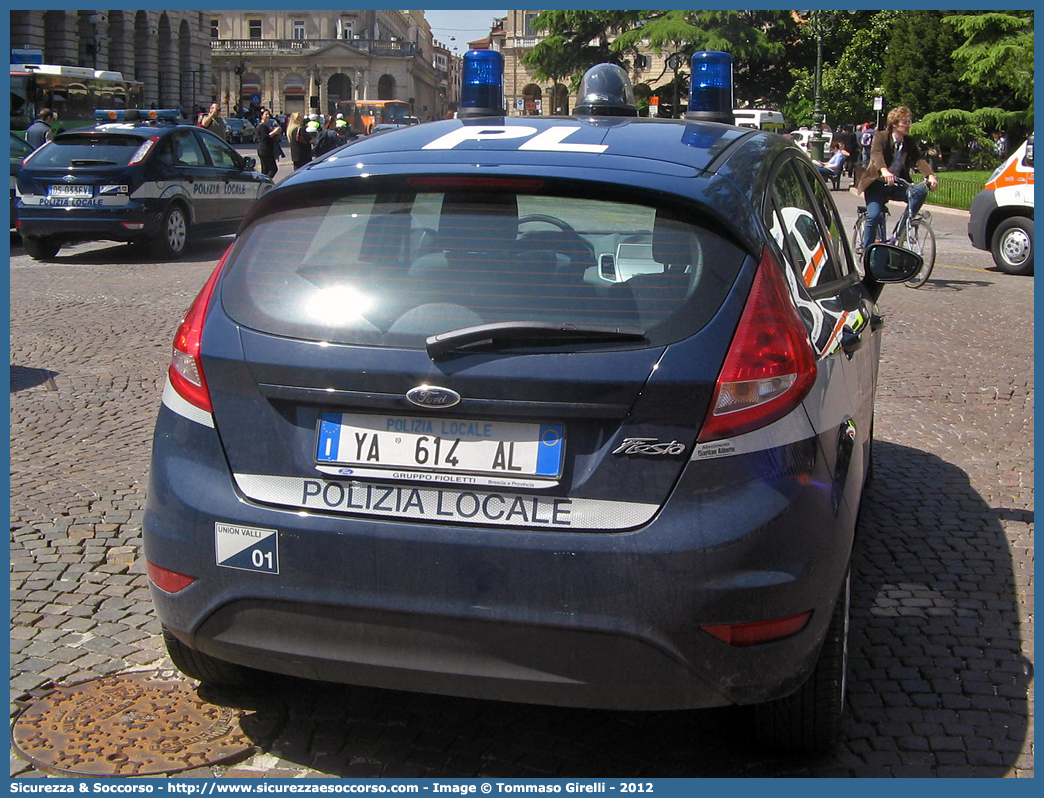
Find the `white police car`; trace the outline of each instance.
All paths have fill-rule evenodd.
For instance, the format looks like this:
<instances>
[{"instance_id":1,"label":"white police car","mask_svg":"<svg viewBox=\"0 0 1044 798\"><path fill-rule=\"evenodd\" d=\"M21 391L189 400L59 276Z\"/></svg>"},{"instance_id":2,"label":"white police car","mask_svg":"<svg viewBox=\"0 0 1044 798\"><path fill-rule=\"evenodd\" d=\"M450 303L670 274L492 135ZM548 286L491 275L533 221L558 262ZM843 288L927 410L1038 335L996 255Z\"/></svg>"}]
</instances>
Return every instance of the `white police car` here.
<instances>
[{"instance_id":1,"label":"white police car","mask_svg":"<svg viewBox=\"0 0 1044 798\"><path fill-rule=\"evenodd\" d=\"M883 283L907 280L921 264L915 253L881 244L868 249L865 279L855 268L831 194L803 153L787 138L713 121L731 107L731 65L718 54L697 54L689 119L636 119L632 90L619 66L599 65L588 74L573 118L503 117L499 52L474 50L465 57L462 117L368 137L300 170L256 205L179 328L156 428L144 525L144 550L155 603L171 658L187 675L216 684L250 679L250 668L365 685L514 701L636 710L758 704L758 733L771 744L826 749L838 738L844 701L850 554L870 453L881 324L874 307Z\"/></svg>"},{"instance_id":2,"label":"white police car","mask_svg":"<svg viewBox=\"0 0 1044 798\"><path fill-rule=\"evenodd\" d=\"M36 259L52 259L63 244L88 240L109 240L147 243L158 258L176 258L182 254L191 238L233 234L258 197L274 185L268 177L254 171L255 159L242 156L218 137L198 127L173 124L180 117L177 110L96 111L101 124L57 134L54 139L27 157L17 174L19 193L17 225L27 254Z\"/></svg>"}]
</instances>

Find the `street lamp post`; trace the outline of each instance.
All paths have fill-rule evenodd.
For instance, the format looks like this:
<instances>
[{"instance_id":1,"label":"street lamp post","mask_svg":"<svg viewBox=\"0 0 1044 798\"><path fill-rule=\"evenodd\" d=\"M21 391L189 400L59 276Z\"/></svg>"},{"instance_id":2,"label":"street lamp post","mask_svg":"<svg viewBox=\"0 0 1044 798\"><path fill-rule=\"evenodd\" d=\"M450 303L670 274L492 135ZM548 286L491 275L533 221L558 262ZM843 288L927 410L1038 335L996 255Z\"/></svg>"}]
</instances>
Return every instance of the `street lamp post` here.
<instances>
[{"instance_id":1,"label":"street lamp post","mask_svg":"<svg viewBox=\"0 0 1044 798\"><path fill-rule=\"evenodd\" d=\"M823 10L810 10L797 13L806 15L813 34L816 39L816 65L814 79L814 105L813 114L815 129L809 141L809 155L815 160L823 161L824 157L825 141L822 130L825 120L825 116L822 106L822 52L824 35L829 32L836 20L836 12ZM854 14L855 10L848 10L848 14Z\"/></svg>"},{"instance_id":2,"label":"street lamp post","mask_svg":"<svg viewBox=\"0 0 1044 798\"><path fill-rule=\"evenodd\" d=\"M809 17L813 32L816 38L816 63L814 79L814 101L813 118L815 129L809 141L809 152L812 159L819 161L824 159L825 140L822 131L822 127L824 120L821 98L823 27L822 11L812 10Z\"/></svg>"},{"instance_id":3,"label":"street lamp post","mask_svg":"<svg viewBox=\"0 0 1044 798\"><path fill-rule=\"evenodd\" d=\"M241 60L238 65L233 69L238 78L238 93L236 99L236 117L241 113L243 88L243 76L246 70L246 62ZM231 108L229 112L231 116Z\"/></svg>"}]
</instances>

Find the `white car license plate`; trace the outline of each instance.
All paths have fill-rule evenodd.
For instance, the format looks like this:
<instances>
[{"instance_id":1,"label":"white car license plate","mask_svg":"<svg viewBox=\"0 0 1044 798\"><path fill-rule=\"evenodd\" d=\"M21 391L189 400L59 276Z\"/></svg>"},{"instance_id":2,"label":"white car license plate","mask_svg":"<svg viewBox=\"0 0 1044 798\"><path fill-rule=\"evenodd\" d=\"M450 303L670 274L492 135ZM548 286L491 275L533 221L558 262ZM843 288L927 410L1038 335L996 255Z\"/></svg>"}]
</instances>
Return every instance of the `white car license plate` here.
<instances>
[{"instance_id":1,"label":"white car license plate","mask_svg":"<svg viewBox=\"0 0 1044 798\"><path fill-rule=\"evenodd\" d=\"M564 443L564 430L561 424L549 424L422 417L345 414L333 412L323 414L319 422L316 459L318 463L384 468L510 476L556 478L560 476Z\"/></svg>"},{"instance_id":2,"label":"white car license plate","mask_svg":"<svg viewBox=\"0 0 1044 798\"><path fill-rule=\"evenodd\" d=\"M89 197L93 196L93 188L89 185L53 185L49 187L48 195L52 197Z\"/></svg>"}]
</instances>

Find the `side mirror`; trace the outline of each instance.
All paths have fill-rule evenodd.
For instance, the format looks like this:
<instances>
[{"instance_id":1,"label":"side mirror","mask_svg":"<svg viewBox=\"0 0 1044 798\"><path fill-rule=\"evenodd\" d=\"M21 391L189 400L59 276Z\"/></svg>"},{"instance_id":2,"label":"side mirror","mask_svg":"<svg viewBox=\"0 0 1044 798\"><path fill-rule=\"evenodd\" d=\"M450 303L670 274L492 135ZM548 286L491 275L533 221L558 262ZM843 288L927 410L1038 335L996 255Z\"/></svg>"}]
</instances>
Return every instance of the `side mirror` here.
<instances>
[{"instance_id":1,"label":"side mirror","mask_svg":"<svg viewBox=\"0 0 1044 798\"><path fill-rule=\"evenodd\" d=\"M243 171L253 171L255 168L257 163L255 158L248 156L244 156L243 161Z\"/></svg>"},{"instance_id":2,"label":"side mirror","mask_svg":"<svg viewBox=\"0 0 1044 798\"><path fill-rule=\"evenodd\" d=\"M915 252L895 245L880 243L874 243L867 247L864 253L864 272L870 280L880 283L890 283L905 282L918 273L923 264L923 258Z\"/></svg>"}]
</instances>

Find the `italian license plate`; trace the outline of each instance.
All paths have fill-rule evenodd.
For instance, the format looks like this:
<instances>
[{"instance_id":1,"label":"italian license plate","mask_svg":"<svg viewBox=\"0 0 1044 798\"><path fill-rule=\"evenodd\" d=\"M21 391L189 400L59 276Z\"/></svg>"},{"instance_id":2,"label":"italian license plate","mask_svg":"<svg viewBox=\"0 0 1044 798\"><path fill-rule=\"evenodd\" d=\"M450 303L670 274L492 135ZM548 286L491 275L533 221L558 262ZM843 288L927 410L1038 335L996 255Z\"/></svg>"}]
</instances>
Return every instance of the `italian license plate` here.
<instances>
[{"instance_id":1,"label":"italian license plate","mask_svg":"<svg viewBox=\"0 0 1044 798\"><path fill-rule=\"evenodd\" d=\"M48 195L52 197L89 197L93 196L93 190L92 186L86 185L53 185L49 187Z\"/></svg>"},{"instance_id":2,"label":"italian license plate","mask_svg":"<svg viewBox=\"0 0 1044 798\"><path fill-rule=\"evenodd\" d=\"M561 473L564 445L564 428L559 424L465 420L461 419L332 413L323 413L319 423L316 459L319 464L356 466L386 469L405 469L445 473L467 473L511 477L558 478Z\"/></svg>"}]
</instances>

